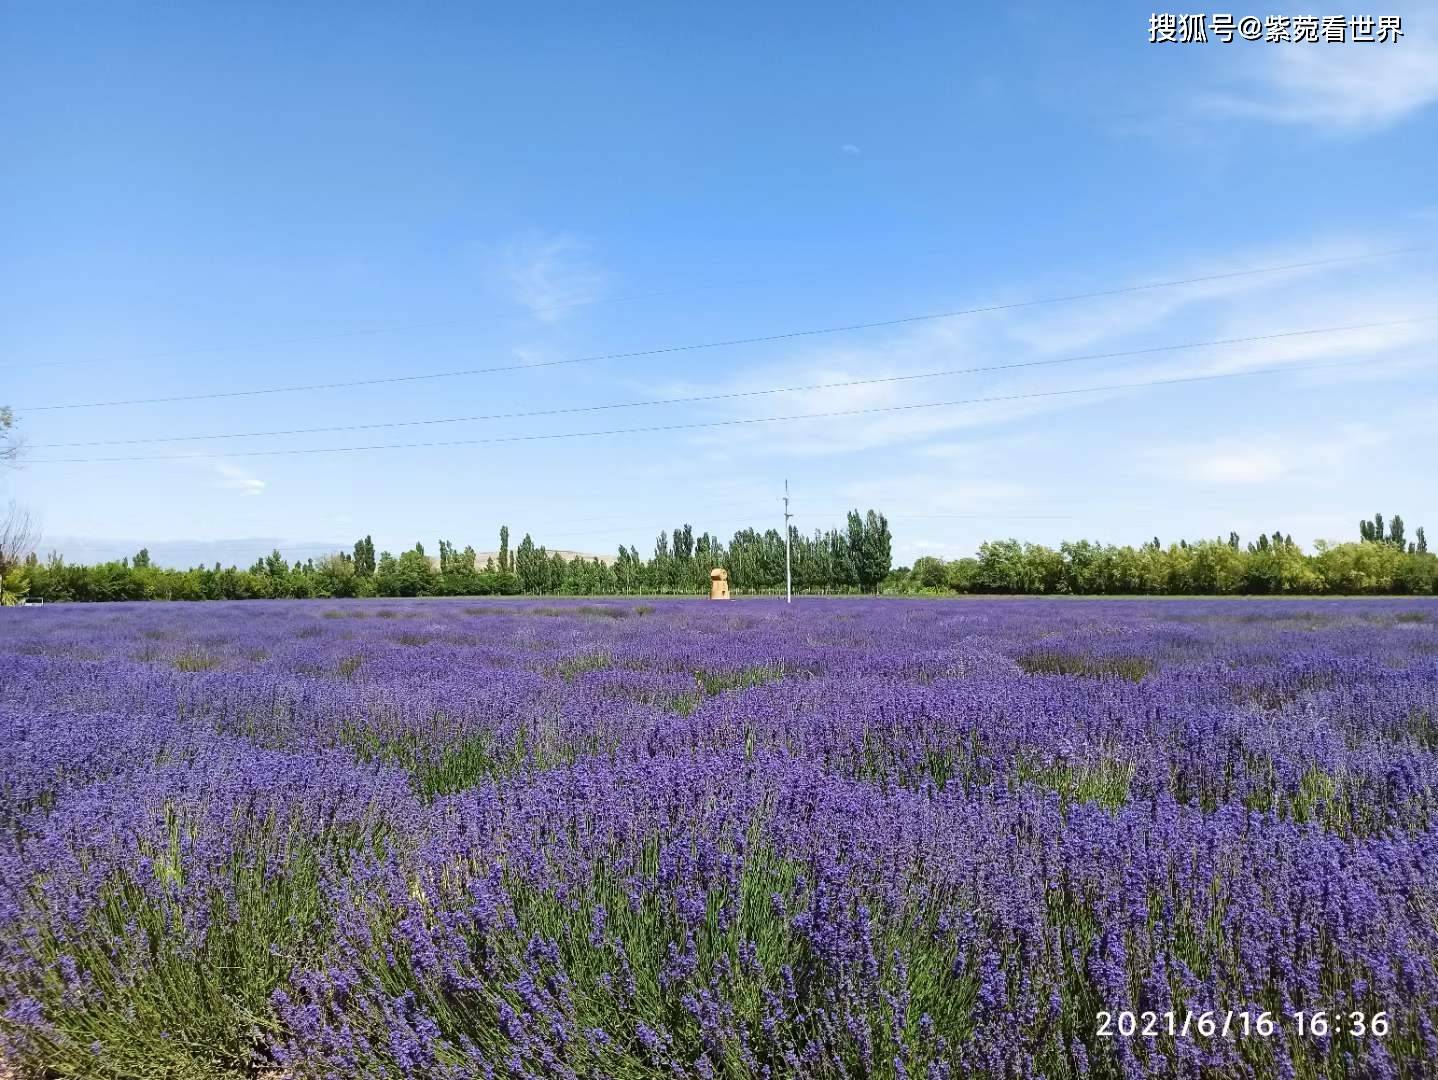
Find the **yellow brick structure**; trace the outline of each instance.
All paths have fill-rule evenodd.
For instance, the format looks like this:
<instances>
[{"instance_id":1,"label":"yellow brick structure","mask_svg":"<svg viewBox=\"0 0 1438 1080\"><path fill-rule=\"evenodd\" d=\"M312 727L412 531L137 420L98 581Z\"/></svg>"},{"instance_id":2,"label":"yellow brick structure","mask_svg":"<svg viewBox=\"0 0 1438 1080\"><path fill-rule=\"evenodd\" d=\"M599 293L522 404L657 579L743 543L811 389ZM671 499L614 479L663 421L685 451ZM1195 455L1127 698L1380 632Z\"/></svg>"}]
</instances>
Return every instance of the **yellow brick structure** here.
<instances>
[{"instance_id":1,"label":"yellow brick structure","mask_svg":"<svg viewBox=\"0 0 1438 1080\"><path fill-rule=\"evenodd\" d=\"M710 600L731 600L729 589L727 569L715 568L710 572L711 585Z\"/></svg>"}]
</instances>

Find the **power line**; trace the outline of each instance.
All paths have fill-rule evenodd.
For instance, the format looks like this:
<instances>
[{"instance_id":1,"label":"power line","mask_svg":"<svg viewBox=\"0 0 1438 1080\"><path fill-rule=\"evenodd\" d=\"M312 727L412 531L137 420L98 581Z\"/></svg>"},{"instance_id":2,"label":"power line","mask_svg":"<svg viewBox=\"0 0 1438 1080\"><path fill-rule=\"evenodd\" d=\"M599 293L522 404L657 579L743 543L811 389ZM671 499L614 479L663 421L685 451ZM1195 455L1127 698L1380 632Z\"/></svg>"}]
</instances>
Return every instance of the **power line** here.
<instances>
[{"instance_id":1,"label":"power line","mask_svg":"<svg viewBox=\"0 0 1438 1080\"><path fill-rule=\"evenodd\" d=\"M610 360L631 359L695 351L758 344L889 327L1068 302L1087 300L1334 264L1393 257L1429 249L1411 248L1387 252L1329 258L1044 298L899 317L891 319L788 331L772 334L593 355L533 363L522 363L427 373L231 391L19 407L16 412L38 412L186 402L376 386L548 368Z\"/></svg>"},{"instance_id":2,"label":"power line","mask_svg":"<svg viewBox=\"0 0 1438 1080\"><path fill-rule=\"evenodd\" d=\"M124 365L189 356L229 353L415 331L466 325L475 321L474 315L461 318L427 319L305 334L239 344L202 346L173 349L121 358L105 357L77 360L45 361L0 368L0 373L33 369L90 365L105 363ZM774 280L772 275L703 282L663 289L532 306L521 304L483 314L479 318L522 313L526 310L541 316L583 307L603 307L681 294L755 285ZM1357 259L1384 257L1426 251L1420 247L1353 257ZM909 259L952 254L952 249L935 249L905 256ZM786 272L790 274L797 268L791 265Z\"/></svg>"},{"instance_id":3,"label":"power line","mask_svg":"<svg viewBox=\"0 0 1438 1080\"><path fill-rule=\"evenodd\" d=\"M465 325L474 321L472 317L395 323L310 334L235 345L205 346L171 350L118 359L113 357L31 363L23 366L0 368L0 373L32 369L100 364L132 364L187 356L219 354L350 339L394 333ZM760 283L768 279L754 277L723 282L713 282L611 297L546 304L529 309L536 315L546 315L581 307L613 305L679 294ZM520 314L527 305L516 305L506 311L489 314Z\"/></svg>"},{"instance_id":4,"label":"power line","mask_svg":"<svg viewBox=\"0 0 1438 1080\"><path fill-rule=\"evenodd\" d=\"M871 415L978 404L996 403L1107 392L1156 386L1204 382L1228 379L1350 367L1363 361L1341 361L1327 364L1290 365L1281 367L1047 391L810 413L589 431L517 435L470 439L352 446L170 455L142 455L76 458L36 458L31 463L58 464L151 461L173 461L296 456L390 450L505 444L746 426L762 424Z\"/></svg>"},{"instance_id":5,"label":"power line","mask_svg":"<svg viewBox=\"0 0 1438 1080\"><path fill-rule=\"evenodd\" d=\"M791 393L817 391L899 383L961 375L1052 366L1097 360L1124 358L1202 348L1244 344L1433 321L1438 315L1404 319L1296 330L1273 333L1018 362L947 369L898 375L741 391L734 391L583 406L435 418L259 431L29 444L35 448L53 448L133 445L320 434L552 416L645 407L701 403Z\"/></svg>"},{"instance_id":6,"label":"power line","mask_svg":"<svg viewBox=\"0 0 1438 1080\"><path fill-rule=\"evenodd\" d=\"M615 520L584 529L555 532L540 526L526 526L525 531L533 535L537 543L560 539L589 536L611 529L623 529L632 534L639 531L666 530L672 526L672 522L647 525L635 525L632 520ZM1013 514L996 511L982 514L962 515L916 515L884 512L885 519L892 522L939 519L990 521L1073 521L1078 519L1071 515L1035 515ZM811 516L829 518L838 524L842 521L851 508L845 509L807 511ZM718 521L733 520L734 516L717 515L710 524L717 527ZM761 508L751 512L757 517L765 513ZM713 532L707 525L703 530Z\"/></svg>"},{"instance_id":7,"label":"power line","mask_svg":"<svg viewBox=\"0 0 1438 1080\"><path fill-rule=\"evenodd\" d=\"M205 346L170 350L119 359L113 357L76 360L41 362L0 369L3 373L31 369L89 365L102 363L131 364L185 356L219 354L318 342L342 340L393 333L463 325L474 320L467 318L413 321L295 336L236 345ZM534 310L540 313L553 313L577 307L613 305L679 294L762 283L770 279L760 276L717 282L710 282L610 297L549 304ZM1245 271L1208 278L1189 279L1193 281L1216 280L1223 277L1265 273L1352 261L1370 260L1424 252L1432 249L1426 245L1383 252L1337 257L1304 263ZM919 257L950 253L944 249L920 253ZM1070 298L1065 297L1032 303L1051 303ZM525 306L516 304L511 310L518 313ZM1163 283L1138 288L1165 287Z\"/></svg>"},{"instance_id":8,"label":"power line","mask_svg":"<svg viewBox=\"0 0 1438 1080\"><path fill-rule=\"evenodd\" d=\"M992 519L1038 521L1064 521L1075 520L1074 515L1053 515L1011 514L999 512L992 512L969 514L910 514L902 513L886 513L885 517L890 520L988 520ZM840 516L847 514L849 510L827 509L819 510L807 509L808 513L817 515Z\"/></svg>"}]
</instances>

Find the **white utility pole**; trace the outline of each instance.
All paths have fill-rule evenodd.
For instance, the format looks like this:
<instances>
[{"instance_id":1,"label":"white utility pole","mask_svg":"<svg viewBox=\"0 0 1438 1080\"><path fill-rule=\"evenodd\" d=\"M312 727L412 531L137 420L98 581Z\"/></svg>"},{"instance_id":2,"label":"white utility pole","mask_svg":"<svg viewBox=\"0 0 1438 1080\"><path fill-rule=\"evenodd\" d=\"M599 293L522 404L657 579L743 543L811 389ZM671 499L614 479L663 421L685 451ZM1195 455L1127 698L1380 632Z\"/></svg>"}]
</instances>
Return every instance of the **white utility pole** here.
<instances>
[{"instance_id":1,"label":"white utility pole","mask_svg":"<svg viewBox=\"0 0 1438 1080\"><path fill-rule=\"evenodd\" d=\"M791 538L791 532L789 524L792 515L789 511L789 503L788 482L786 477L785 482L784 509L786 557L786 603L792 604Z\"/></svg>"}]
</instances>

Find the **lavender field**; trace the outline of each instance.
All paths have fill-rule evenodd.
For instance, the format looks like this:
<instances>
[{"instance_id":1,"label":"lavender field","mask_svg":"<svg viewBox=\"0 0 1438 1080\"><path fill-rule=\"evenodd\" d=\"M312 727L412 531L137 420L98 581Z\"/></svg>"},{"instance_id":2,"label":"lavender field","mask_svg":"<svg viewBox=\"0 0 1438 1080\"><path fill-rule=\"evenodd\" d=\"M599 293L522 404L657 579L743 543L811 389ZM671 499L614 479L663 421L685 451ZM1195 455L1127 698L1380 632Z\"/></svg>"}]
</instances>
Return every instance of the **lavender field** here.
<instances>
[{"instance_id":1,"label":"lavender field","mask_svg":"<svg viewBox=\"0 0 1438 1080\"><path fill-rule=\"evenodd\" d=\"M0 1067L19 1077L981 1077L1426 1077L1438 1070L1438 602L1047 601L561 602L295 602L65 606L0 611ZM1272 1030L1118 1033L1099 1013L1273 1018Z\"/></svg>"}]
</instances>

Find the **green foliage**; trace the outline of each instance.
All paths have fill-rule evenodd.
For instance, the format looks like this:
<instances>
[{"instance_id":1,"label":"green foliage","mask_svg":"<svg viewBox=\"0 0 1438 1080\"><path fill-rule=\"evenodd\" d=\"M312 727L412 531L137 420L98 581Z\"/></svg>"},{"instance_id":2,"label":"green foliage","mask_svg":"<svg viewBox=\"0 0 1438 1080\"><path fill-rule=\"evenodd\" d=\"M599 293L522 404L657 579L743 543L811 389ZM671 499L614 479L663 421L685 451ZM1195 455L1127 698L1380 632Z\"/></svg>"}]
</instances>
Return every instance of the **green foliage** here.
<instances>
[{"instance_id":1,"label":"green foliage","mask_svg":"<svg viewBox=\"0 0 1438 1080\"><path fill-rule=\"evenodd\" d=\"M865 592L874 591L888 572L892 563L891 552L891 536L886 518L872 510L862 517L856 510L849 512L847 522L847 540L849 561L857 584Z\"/></svg>"},{"instance_id":2,"label":"green foliage","mask_svg":"<svg viewBox=\"0 0 1438 1080\"><path fill-rule=\"evenodd\" d=\"M428 801L438 796L466 789L485 780L519 771L530 759L523 735L508 744L491 732L481 732L448 742L437 732L444 722L444 716L435 716L436 733L407 732L396 736L388 735L373 726L357 723L341 733L340 741L361 761L382 763L402 769L409 774L416 794Z\"/></svg>"},{"instance_id":3,"label":"green foliage","mask_svg":"<svg viewBox=\"0 0 1438 1080\"><path fill-rule=\"evenodd\" d=\"M613 665L612 658L608 652L601 651L582 654L567 658L555 665L554 672L570 682L579 675L587 672L611 669Z\"/></svg>"},{"instance_id":4,"label":"green foliage","mask_svg":"<svg viewBox=\"0 0 1438 1080\"><path fill-rule=\"evenodd\" d=\"M175 668L183 672L194 672L212 670L221 666L222 662L220 658L199 650L189 650L175 657L172 662Z\"/></svg>"},{"instance_id":5,"label":"green foliage","mask_svg":"<svg viewBox=\"0 0 1438 1080\"><path fill-rule=\"evenodd\" d=\"M935 590L944 588L947 583L945 565L941 559L931 556L925 556L918 559L909 573L909 578L922 589Z\"/></svg>"},{"instance_id":6,"label":"green foliage","mask_svg":"<svg viewBox=\"0 0 1438 1080\"><path fill-rule=\"evenodd\" d=\"M700 671L695 673L696 681L707 695L712 696L729 690L749 688L781 680L785 674L784 668L778 664L764 664L734 670L720 671Z\"/></svg>"},{"instance_id":7,"label":"green foliage","mask_svg":"<svg viewBox=\"0 0 1438 1080\"><path fill-rule=\"evenodd\" d=\"M1117 677L1133 682L1139 682L1154 671L1153 661L1140 656L1121 656L1089 657L1046 651L1040 651L1020 657L1016 661L1026 673L1070 675L1092 678Z\"/></svg>"},{"instance_id":8,"label":"green foliage","mask_svg":"<svg viewBox=\"0 0 1438 1080\"><path fill-rule=\"evenodd\" d=\"M464 790L491 778L517 770L523 763L522 747L513 748L506 756L492 736L486 734L471 737L441 750L436 758L418 758L410 767L414 788L420 797L428 801L440 796Z\"/></svg>"},{"instance_id":9,"label":"green foliage","mask_svg":"<svg viewBox=\"0 0 1438 1080\"><path fill-rule=\"evenodd\" d=\"M415 548L402 553L397 559L386 552L381 554L375 574L375 587L378 595L403 597L431 595L437 575L423 551L422 545L417 544Z\"/></svg>"},{"instance_id":10,"label":"green foliage","mask_svg":"<svg viewBox=\"0 0 1438 1080\"><path fill-rule=\"evenodd\" d=\"M21 602L29 592L31 587L29 574L23 569L10 571L0 578L0 606L13 606Z\"/></svg>"},{"instance_id":11,"label":"green foliage","mask_svg":"<svg viewBox=\"0 0 1438 1080\"><path fill-rule=\"evenodd\" d=\"M743 689L778 681L785 677L786 671L781 664L763 664L737 669L708 671L704 670L694 671L695 686L693 690L673 695L663 702L664 706L684 716L690 715L706 697L712 697L730 690Z\"/></svg>"},{"instance_id":12,"label":"green foliage","mask_svg":"<svg viewBox=\"0 0 1438 1080\"><path fill-rule=\"evenodd\" d=\"M374 542L370 536L366 536L355 543L352 561L355 574L361 577L371 577L375 573L376 567Z\"/></svg>"},{"instance_id":13,"label":"green foliage","mask_svg":"<svg viewBox=\"0 0 1438 1080\"><path fill-rule=\"evenodd\" d=\"M1136 771L1135 763L1106 757L1096 761L1083 763L1018 761L1014 776L1015 784L1032 783L1057 793L1062 804L1083 803L1101 806L1114 811L1129 802L1131 783Z\"/></svg>"},{"instance_id":14,"label":"green foliage","mask_svg":"<svg viewBox=\"0 0 1438 1080\"><path fill-rule=\"evenodd\" d=\"M1137 547L1100 544L1085 540L1064 542L1056 549L1011 539L985 542L975 557L946 562L930 557L920 558L906 575L894 575L886 587L893 593L947 592L1044 595L1432 595L1438 588L1438 556L1430 554L1421 528L1410 547L1391 543L1392 527L1384 527L1384 539L1332 545L1320 541L1311 555L1302 551L1289 536L1277 531L1241 548L1234 538L1175 543L1164 549L1155 541ZM1376 524L1365 522L1364 535L1380 535Z\"/></svg>"},{"instance_id":15,"label":"green foliage","mask_svg":"<svg viewBox=\"0 0 1438 1080\"><path fill-rule=\"evenodd\" d=\"M1384 516L1376 513L1371 521L1367 520L1360 521L1359 533L1361 542L1385 544L1395 548L1400 551L1408 550L1420 554L1427 554L1426 538L1421 527L1416 530L1414 543L1410 546L1406 538L1406 527L1401 515L1395 514L1385 528Z\"/></svg>"}]
</instances>

